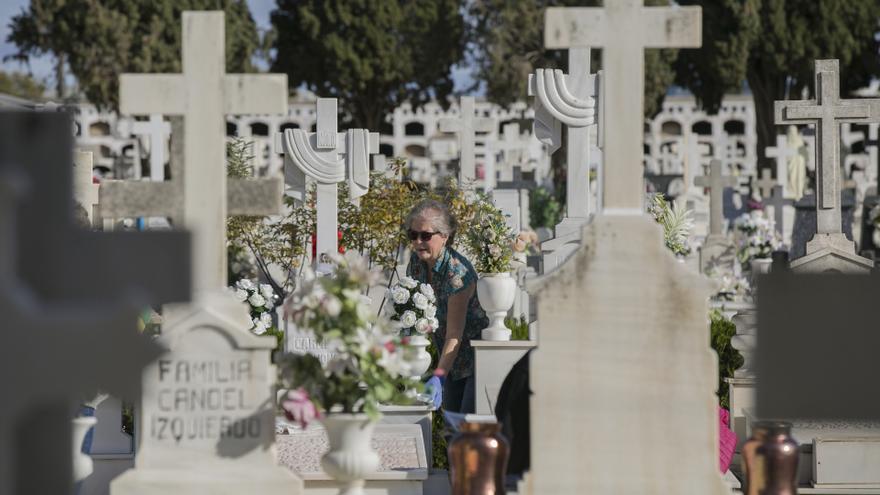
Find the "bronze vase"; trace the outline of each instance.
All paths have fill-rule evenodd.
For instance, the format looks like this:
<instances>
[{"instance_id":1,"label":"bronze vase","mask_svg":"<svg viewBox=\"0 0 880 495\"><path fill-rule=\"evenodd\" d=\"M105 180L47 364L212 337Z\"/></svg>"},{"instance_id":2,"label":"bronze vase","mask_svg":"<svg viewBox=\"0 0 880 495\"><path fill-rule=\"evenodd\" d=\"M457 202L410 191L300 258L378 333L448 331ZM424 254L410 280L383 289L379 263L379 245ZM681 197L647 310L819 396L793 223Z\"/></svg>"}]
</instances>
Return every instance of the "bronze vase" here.
<instances>
[{"instance_id":1,"label":"bronze vase","mask_svg":"<svg viewBox=\"0 0 880 495\"><path fill-rule=\"evenodd\" d=\"M799 455L798 443L790 435L791 424L786 422L772 421L760 421L754 423L751 436L742 446L743 469L746 482L744 493L748 495L795 495L797 491L797 470Z\"/></svg>"},{"instance_id":2,"label":"bronze vase","mask_svg":"<svg viewBox=\"0 0 880 495\"><path fill-rule=\"evenodd\" d=\"M505 495L504 484L510 445L500 432L501 423L475 423L461 422L459 431L452 440L448 448L452 489L453 495Z\"/></svg>"}]
</instances>

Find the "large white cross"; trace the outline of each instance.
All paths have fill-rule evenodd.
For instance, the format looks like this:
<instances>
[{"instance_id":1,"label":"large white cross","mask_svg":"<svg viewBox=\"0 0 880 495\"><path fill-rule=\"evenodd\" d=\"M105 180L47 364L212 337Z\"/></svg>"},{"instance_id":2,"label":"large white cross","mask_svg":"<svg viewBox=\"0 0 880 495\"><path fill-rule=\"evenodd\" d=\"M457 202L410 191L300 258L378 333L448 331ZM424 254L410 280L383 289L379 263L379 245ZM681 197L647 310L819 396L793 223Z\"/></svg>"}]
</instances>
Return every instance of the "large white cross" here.
<instances>
[{"instance_id":1,"label":"large white cross","mask_svg":"<svg viewBox=\"0 0 880 495\"><path fill-rule=\"evenodd\" d=\"M723 235L723 225L724 221L723 212L723 191L725 187L732 187L737 185L737 181L735 177L723 175L722 166L722 162L717 159L712 159L710 163L710 175L695 177L694 181L695 185L709 189L710 201L710 236L719 236Z\"/></svg>"},{"instance_id":2,"label":"large white cross","mask_svg":"<svg viewBox=\"0 0 880 495\"><path fill-rule=\"evenodd\" d=\"M287 110L287 76L282 74L225 74L225 29L223 12L183 12L182 17L183 28L182 51L182 74L121 74L120 79L120 114L147 114L184 115L184 138L183 157L186 177L182 185L183 195L175 200L180 202L184 226L193 232L194 290L222 289L226 284L226 218L228 210L225 149L226 114L284 114ZM163 216L152 212L141 212L145 216Z\"/></svg>"},{"instance_id":3,"label":"large white cross","mask_svg":"<svg viewBox=\"0 0 880 495\"><path fill-rule=\"evenodd\" d=\"M559 70L538 69L535 74L529 74L529 95L536 96L534 128L535 136L547 145L551 154L561 146L561 125L566 124L567 146L566 214L563 223L576 228L589 217L590 210L589 197L590 183L589 179L590 159L590 127L596 124L596 108L599 97L601 74L590 74L590 46L559 46L568 49L568 75ZM556 236L562 236L568 228L556 226ZM551 28L551 15L545 16L545 30Z\"/></svg>"},{"instance_id":4,"label":"large white cross","mask_svg":"<svg viewBox=\"0 0 880 495\"><path fill-rule=\"evenodd\" d=\"M880 111L877 107L880 99L840 99L839 80L839 60L815 60L815 85L817 98L813 100L791 101L775 101L775 124L816 124L816 155L817 177L816 184L817 234L838 234L842 232L842 223L840 199L841 184L839 155L840 139L840 124L845 121L866 123L880 121Z\"/></svg>"},{"instance_id":5,"label":"large white cross","mask_svg":"<svg viewBox=\"0 0 880 495\"><path fill-rule=\"evenodd\" d=\"M131 124L131 133L135 135L143 135L148 136L150 145L150 177L152 181L160 182L164 180L164 167L166 160L166 141L171 132L170 122L166 122L160 114L151 114L148 121L136 121Z\"/></svg>"},{"instance_id":6,"label":"large white cross","mask_svg":"<svg viewBox=\"0 0 880 495\"><path fill-rule=\"evenodd\" d=\"M97 206L99 202L99 185L94 183L93 166L93 152L76 151L74 155L74 172L73 176L74 192L75 201L86 211L89 222L95 227L97 218Z\"/></svg>"},{"instance_id":7,"label":"large white cross","mask_svg":"<svg viewBox=\"0 0 880 495\"><path fill-rule=\"evenodd\" d=\"M369 190L369 177L370 155L379 152L379 135L363 129L351 129L343 133L337 133L337 100L333 98L318 98L316 133L309 133L301 129L288 129L277 135L276 150L283 152L285 159L285 168L316 180L316 203L317 213L316 254L320 255L337 252L338 247L338 183L348 178L350 199L355 201ZM304 184L304 177L294 181Z\"/></svg>"},{"instance_id":8,"label":"large white cross","mask_svg":"<svg viewBox=\"0 0 880 495\"><path fill-rule=\"evenodd\" d=\"M545 15L545 49L577 47L603 47L603 96L605 108L602 133L605 137L604 150L604 194L605 212L612 213L643 214L644 198L643 160L644 84L644 48L700 47L701 41L701 9L697 7L644 7L642 0L616 0L607 2L604 7L548 8Z\"/></svg>"},{"instance_id":9,"label":"large white cross","mask_svg":"<svg viewBox=\"0 0 880 495\"><path fill-rule=\"evenodd\" d=\"M471 96L463 96L460 100L458 118L443 117L439 121L440 131L446 133L454 133L458 134L460 155L459 166L459 184L465 186L474 183L476 177L475 162L476 132L493 132L495 125L495 120L487 117L475 117L475 99Z\"/></svg>"}]
</instances>

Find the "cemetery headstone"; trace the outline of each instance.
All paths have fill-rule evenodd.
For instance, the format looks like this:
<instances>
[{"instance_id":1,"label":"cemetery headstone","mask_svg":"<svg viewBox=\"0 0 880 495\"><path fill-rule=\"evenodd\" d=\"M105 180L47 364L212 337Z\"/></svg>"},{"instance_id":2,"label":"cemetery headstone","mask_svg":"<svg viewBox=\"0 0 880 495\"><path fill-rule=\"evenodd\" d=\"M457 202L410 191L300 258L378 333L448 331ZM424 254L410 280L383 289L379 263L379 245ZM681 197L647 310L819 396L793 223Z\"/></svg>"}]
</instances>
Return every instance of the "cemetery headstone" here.
<instances>
[{"instance_id":1,"label":"cemetery headstone","mask_svg":"<svg viewBox=\"0 0 880 495\"><path fill-rule=\"evenodd\" d=\"M162 182L165 178L164 170L166 159L166 153L167 139L171 132L171 127L169 122L164 121L163 117L159 114L151 114L148 121L136 121L131 124L131 133L135 135L140 135L147 136L150 141L149 149L150 155L150 177L152 181Z\"/></svg>"},{"instance_id":2,"label":"cemetery headstone","mask_svg":"<svg viewBox=\"0 0 880 495\"><path fill-rule=\"evenodd\" d=\"M97 224L99 216L97 207L99 200L99 185L94 183L93 166L93 156L91 152L76 151L74 157L74 198L76 202L85 212L89 223L93 226Z\"/></svg>"},{"instance_id":3,"label":"cemetery headstone","mask_svg":"<svg viewBox=\"0 0 880 495\"><path fill-rule=\"evenodd\" d=\"M579 250L560 268L535 280L529 290L537 294L540 329L537 348L531 358L531 426L532 448L531 473L532 493L728 493L717 466L718 424L715 396L717 365L705 338L708 282L678 263L663 245L661 230L643 211L644 193L642 171L644 49L648 46L699 46L701 37L700 8L643 7L641 0L622 0L597 8L550 8L546 9L545 49L567 46L601 46L607 79L614 82L607 86L605 195L606 209L583 228ZM674 317L668 310L669 300L677 301Z\"/></svg>"},{"instance_id":4,"label":"cemetery headstone","mask_svg":"<svg viewBox=\"0 0 880 495\"><path fill-rule=\"evenodd\" d=\"M471 96L462 96L460 100L458 118L445 117L440 119L439 124L440 131L446 133L454 133L458 135L460 155L459 162L459 183L463 186L473 183L476 179L475 151L476 147L476 132L490 132L494 130L495 124L494 119L475 116L475 99Z\"/></svg>"},{"instance_id":5,"label":"cemetery headstone","mask_svg":"<svg viewBox=\"0 0 880 495\"><path fill-rule=\"evenodd\" d=\"M816 60L815 65L815 86L818 94L815 100L788 101L775 101L775 124L805 124L814 123L816 127L816 193L814 197L816 216L815 235L806 244L805 255L797 258L793 252L791 267L793 271L834 270L848 272L862 272L870 270L874 263L855 254L855 243L842 231L842 203L839 153L840 127L841 120L876 121L880 118L880 108L870 104L867 99L841 99L839 87L839 62L835 60Z\"/></svg>"},{"instance_id":6,"label":"cemetery headstone","mask_svg":"<svg viewBox=\"0 0 880 495\"><path fill-rule=\"evenodd\" d=\"M285 169L290 168L316 181L317 225L317 254L334 253L338 250L338 209L337 205L338 183L348 179L350 199L355 201L369 190L369 177L370 155L379 151L379 135L364 129L351 129L343 133L337 133L337 100L333 98L317 98L317 132L309 133L301 129L287 129L277 137L276 149L282 149L285 157Z\"/></svg>"},{"instance_id":7,"label":"cemetery headstone","mask_svg":"<svg viewBox=\"0 0 880 495\"><path fill-rule=\"evenodd\" d=\"M703 274L716 270L727 271L732 268L733 259L735 255L733 244L724 232L723 197L725 190L736 185L736 178L723 175L721 161L714 158L710 164L710 175L695 177L695 184L709 189L710 203L709 233L700 251L700 269Z\"/></svg>"},{"instance_id":8,"label":"cemetery headstone","mask_svg":"<svg viewBox=\"0 0 880 495\"><path fill-rule=\"evenodd\" d=\"M196 296L193 304L165 306L162 334L157 340L167 350L142 372L143 394L138 409L140 441L134 467L111 482L111 494L184 493L240 493L246 491L276 494L301 493L302 481L276 464L274 452L274 380L269 354L275 346L275 338L255 336L247 329L252 327L247 308L226 291L226 236L227 198L245 204L264 192L258 187L233 188L226 178L224 121L226 113L285 113L288 84L284 75L228 75L225 71L223 12L183 12L183 74L122 75L120 79L120 105L122 113L151 114L182 114L184 131L182 193L177 211L186 227L193 230L198 261L193 274ZM279 186L272 193L280 199Z\"/></svg>"},{"instance_id":9,"label":"cemetery headstone","mask_svg":"<svg viewBox=\"0 0 880 495\"><path fill-rule=\"evenodd\" d=\"M774 185L769 196L764 199L764 203L765 207L773 207L773 217L776 231L784 240L786 236L786 232L784 228L785 222L785 207L790 205L794 202L785 198L782 186L780 185Z\"/></svg>"}]
</instances>

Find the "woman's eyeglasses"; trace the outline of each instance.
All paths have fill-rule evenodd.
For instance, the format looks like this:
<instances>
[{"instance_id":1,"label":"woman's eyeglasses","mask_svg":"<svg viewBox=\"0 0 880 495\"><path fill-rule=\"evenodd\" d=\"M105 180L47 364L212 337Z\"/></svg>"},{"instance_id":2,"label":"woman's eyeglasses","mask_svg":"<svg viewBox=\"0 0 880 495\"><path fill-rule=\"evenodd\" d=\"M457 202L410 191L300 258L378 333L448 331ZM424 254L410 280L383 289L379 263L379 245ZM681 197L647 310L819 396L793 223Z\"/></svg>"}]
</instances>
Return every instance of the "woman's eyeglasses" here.
<instances>
[{"instance_id":1,"label":"woman's eyeglasses","mask_svg":"<svg viewBox=\"0 0 880 495\"><path fill-rule=\"evenodd\" d=\"M408 236L411 241L415 241L419 239L423 242L429 242L434 235L440 234L440 232L417 231L409 230L408 232Z\"/></svg>"}]
</instances>

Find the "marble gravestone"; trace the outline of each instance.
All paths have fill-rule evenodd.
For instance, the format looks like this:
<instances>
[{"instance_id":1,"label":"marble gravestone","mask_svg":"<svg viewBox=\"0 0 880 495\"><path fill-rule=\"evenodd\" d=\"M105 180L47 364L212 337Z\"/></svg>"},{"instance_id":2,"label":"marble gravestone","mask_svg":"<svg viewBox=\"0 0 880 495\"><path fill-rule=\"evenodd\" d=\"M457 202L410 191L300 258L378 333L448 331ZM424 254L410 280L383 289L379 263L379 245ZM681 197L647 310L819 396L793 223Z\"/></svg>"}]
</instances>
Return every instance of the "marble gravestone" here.
<instances>
[{"instance_id":1,"label":"marble gravestone","mask_svg":"<svg viewBox=\"0 0 880 495\"><path fill-rule=\"evenodd\" d=\"M99 185L94 183L93 174L93 152L76 151L74 157L74 199L77 205L85 211L88 223L93 227L97 225L99 221L99 210L97 206L99 201Z\"/></svg>"},{"instance_id":2,"label":"marble gravestone","mask_svg":"<svg viewBox=\"0 0 880 495\"><path fill-rule=\"evenodd\" d=\"M710 232L700 250L700 270L703 274L717 271L726 272L733 269L733 265L735 258L735 252L734 245L724 233L723 201L723 192L736 184L735 178L722 175L722 165L720 160L713 159L710 164L710 176L694 177L695 185L709 188L710 202Z\"/></svg>"},{"instance_id":3,"label":"marble gravestone","mask_svg":"<svg viewBox=\"0 0 880 495\"><path fill-rule=\"evenodd\" d=\"M816 217L816 232L806 244L805 255L798 257L792 256L791 268L795 271L839 271L847 273L863 273L873 269L873 262L856 254L851 233L848 238L842 229L843 201L841 194L842 184L839 155L840 141L840 123L845 120L851 122L877 122L880 118L880 99L841 99L839 87L839 62L835 60L815 60L815 86L818 94L815 100L788 101L776 101L774 107L776 124L803 124L814 123L816 127L816 192L814 197Z\"/></svg>"},{"instance_id":4,"label":"marble gravestone","mask_svg":"<svg viewBox=\"0 0 880 495\"><path fill-rule=\"evenodd\" d=\"M171 128L170 123L166 122L160 114L151 114L148 121L136 121L131 124L130 132L135 135L147 136L149 138L150 168L150 180L160 182L165 179L165 167L167 152L167 139L171 132Z\"/></svg>"},{"instance_id":5,"label":"marble gravestone","mask_svg":"<svg viewBox=\"0 0 880 495\"><path fill-rule=\"evenodd\" d=\"M271 494L300 494L303 481L277 465L274 450L274 375L269 354L275 346L275 338L253 336L247 308L225 289L227 200L233 189L226 186L224 121L226 113L285 113L288 84L284 75L226 75L224 61L224 14L220 12L183 12L183 74L122 75L120 79L120 106L123 113L182 113L185 128L182 197L177 198L182 225L193 230L198 258L193 274L196 296L193 304L164 306L162 335L156 340L167 350L142 372L143 393L138 410L139 444L134 467L111 482L111 494L192 493L236 494L248 491ZM253 180L242 184L240 202L247 203L263 192L260 187L246 188L261 181ZM279 186L273 192L280 202L281 191Z\"/></svg>"},{"instance_id":6,"label":"marble gravestone","mask_svg":"<svg viewBox=\"0 0 880 495\"><path fill-rule=\"evenodd\" d=\"M583 228L580 247L561 267L529 283L530 292L537 295L540 331L530 367L532 451L541 453L532 457L528 483L533 494L567 493L718 494L728 493L718 469L718 415L716 407L717 361L708 344L706 319L709 282L677 262L663 244L661 229L643 210L644 195L642 173L644 54L645 47L698 47L701 39L701 10L697 7L643 7L641 0L620 0L599 8L550 8L546 10L545 48L565 46L601 46L608 84L606 88L605 209ZM675 300L675 311L669 311L669 300Z\"/></svg>"},{"instance_id":7,"label":"marble gravestone","mask_svg":"<svg viewBox=\"0 0 880 495\"><path fill-rule=\"evenodd\" d=\"M0 114L0 286L0 302L7 325L0 370L7 378L0 389L7 401L0 414L0 493L68 493L71 487L70 426L76 403L95 394L98 389L129 395L137 392L139 370L157 356L159 349L137 333L136 320L140 307L153 303L187 299L189 291L188 273L167 273L153 250L179 256L181 262L168 264L175 268L187 268L187 233L137 235L97 234L74 227L71 212L73 202L70 123L69 115L51 112L19 113L7 112ZM114 256L102 261L100 270L89 264L90 277L79 265L97 261L93 256L122 248L143 261L137 266ZM150 269L167 279L162 280L140 273Z\"/></svg>"},{"instance_id":8,"label":"marble gravestone","mask_svg":"<svg viewBox=\"0 0 880 495\"><path fill-rule=\"evenodd\" d=\"M458 108L459 117L455 119L447 117L439 119L440 131L446 133L457 133L460 153L458 182L463 187L471 187L476 179L476 170L475 157L477 132L492 132L495 127L494 119L475 116L475 99L471 96L462 96Z\"/></svg>"},{"instance_id":9,"label":"marble gravestone","mask_svg":"<svg viewBox=\"0 0 880 495\"><path fill-rule=\"evenodd\" d=\"M816 198L815 194L807 194L793 204L795 212L791 236L790 259L794 261L805 256L808 242L814 237L817 231ZM843 190L840 194L841 220L841 233L849 240L853 239L854 210L856 205L854 190Z\"/></svg>"}]
</instances>

